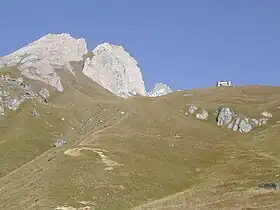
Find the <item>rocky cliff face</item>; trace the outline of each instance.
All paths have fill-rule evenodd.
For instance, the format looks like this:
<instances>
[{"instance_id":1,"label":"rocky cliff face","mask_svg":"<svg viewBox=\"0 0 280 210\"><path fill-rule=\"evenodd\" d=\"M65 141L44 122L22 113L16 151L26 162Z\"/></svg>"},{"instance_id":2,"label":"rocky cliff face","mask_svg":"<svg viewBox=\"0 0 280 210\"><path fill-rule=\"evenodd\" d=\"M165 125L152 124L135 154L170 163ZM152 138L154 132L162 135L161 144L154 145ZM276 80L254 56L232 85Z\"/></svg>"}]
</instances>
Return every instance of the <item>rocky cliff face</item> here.
<instances>
[{"instance_id":1,"label":"rocky cliff face","mask_svg":"<svg viewBox=\"0 0 280 210\"><path fill-rule=\"evenodd\" d=\"M44 88L43 88L38 92L35 91L30 85L25 82L23 78L19 77L12 77L8 74L4 75L0 75L0 120L2 115L3 117L7 111L14 111L18 109L21 104L25 101L29 100L33 100L34 102L47 103L47 100L50 95L48 90Z\"/></svg>"},{"instance_id":2,"label":"rocky cliff face","mask_svg":"<svg viewBox=\"0 0 280 210\"><path fill-rule=\"evenodd\" d=\"M82 56L87 52L87 49L85 39L76 39L65 33L62 34L49 34L32 43L31 43L9 55L2 57L0 63L0 68L4 66L17 66L21 73L23 75L31 79L38 80L55 87L58 91L62 92L63 90L60 79L55 69L64 68L72 72L71 67L69 63L71 61L78 61L82 60Z\"/></svg>"},{"instance_id":3,"label":"rocky cliff face","mask_svg":"<svg viewBox=\"0 0 280 210\"><path fill-rule=\"evenodd\" d=\"M155 97L164 95L173 91L166 85L158 82L150 93L146 92L142 75L140 69L136 60L126 52L122 46L118 46L108 43L104 43L97 46L92 52L88 52L86 41L82 38L79 39L73 38L70 34L65 33L61 34L49 34L26 46L16 51L11 54L0 58L0 68L16 66L20 70L21 74L31 79L40 81L52 86L62 93L64 89L58 72L62 69L71 72L75 76L73 67L69 62L76 61L83 61L83 69L78 69L81 71L88 77L101 86L118 96L125 98L136 95Z\"/></svg>"},{"instance_id":4,"label":"rocky cliff face","mask_svg":"<svg viewBox=\"0 0 280 210\"><path fill-rule=\"evenodd\" d=\"M169 86L165 84L161 83L156 83L156 84L151 92L147 94L151 97L156 97L168 94L169 93L173 92Z\"/></svg>"},{"instance_id":5,"label":"rocky cliff face","mask_svg":"<svg viewBox=\"0 0 280 210\"><path fill-rule=\"evenodd\" d=\"M92 52L92 58L87 58L83 69L83 73L100 85L118 96L125 98L131 96L138 94L141 95L146 95L145 87L141 72L137 65L137 61L133 58L125 51L123 47L114 45L107 43L103 43L95 48Z\"/></svg>"}]
</instances>

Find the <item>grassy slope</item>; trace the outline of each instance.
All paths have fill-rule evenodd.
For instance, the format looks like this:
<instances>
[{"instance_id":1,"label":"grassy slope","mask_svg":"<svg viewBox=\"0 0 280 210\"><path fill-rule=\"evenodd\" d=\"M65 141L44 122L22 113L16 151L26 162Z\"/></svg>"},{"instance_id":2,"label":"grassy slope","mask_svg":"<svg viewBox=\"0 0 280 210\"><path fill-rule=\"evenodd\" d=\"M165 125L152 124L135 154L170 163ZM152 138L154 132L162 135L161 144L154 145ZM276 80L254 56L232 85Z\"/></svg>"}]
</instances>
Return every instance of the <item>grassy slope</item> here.
<instances>
[{"instance_id":1,"label":"grassy slope","mask_svg":"<svg viewBox=\"0 0 280 210\"><path fill-rule=\"evenodd\" d=\"M48 119L56 125L58 116L64 116L81 130L81 125L87 125L91 126L95 124L77 120L93 115L95 120L102 118L105 122L96 128L84 129L83 136L71 136L74 141L64 147L52 149L28 163L33 158L50 148L45 148L31 156L26 155L26 150L38 150L40 144L34 141L35 137L42 135L40 142L47 145L53 138L45 136L45 130L31 133L33 142L31 149L26 142L26 138L21 137L22 144L17 150L17 155L26 158L25 165L0 180L0 186L1 195L0 199L1 209L53 209L58 206L71 206L75 207L94 206L98 209L127 209L138 206L136 209L240 209L257 207L261 210L265 207L272 209L279 206L280 193L271 192L261 192L254 189L260 181L275 181L279 172L280 157L278 154L280 150L277 138L280 128L277 123L280 113L278 107L280 102L279 87L254 87L212 88L178 92L157 98L150 98L138 97L126 100L120 100L113 97L107 100L108 96L105 92L95 97L92 92L96 87L84 87L80 89L70 81L72 88L62 96L52 99L57 108L51 109L54 114ZM270 110L273 114L273 118L267 127L256 129L250 134L228 132L226 128L217 128L213 116L206 122L197 120L192 116L185 116L184 112L188 110L188 104L195 104L209 110L212 116L215 109L220 105L227 105L233 108L238 112L258 118L263 110ZM9 130L6 134L11 136L0 147L12 148L12 142L15 134ZM10 171L20 166L18 157L12 153L10 161L6 159L4 163L15 163ZM17 123L23 118L24 112L19 112ZM68 134L69 124L60 129ZM25 116L25 120L36 121L32 117ZM80 204L86 200L89 204ZM113 170L105 170L112 166ZM31 128L24 124L26 129ZM180 137L175 137L176 132Z\"/></svg>"},{"instance_id":2,"label":"grassy slope","mask_svg":"<svg viewBox=\"0 0 280 210\"><path fill-rule=\"evenodd\" d=\"M56 140L61 138L66 140L68 144L72 144L84 133L89 129L93 129L100 117L106 112L103 110L112 106L111 100L116 101L116 97L90 81L78 74L79 78L85 87L81 87L76 84L74 79L71 75L64 73L63 77L67 79L64 85L67 88L63 94L55 92L51 87L48 87L52 92L50 100L48 104L42 104L37 102L35 107L33 102L29 100L23 103L17 111L8 113L4 119L0 120L0 172L0 177L2 177L33 159L53 147L49 146ZM0 70L3 75L8 73L14 77L19 76L17 69L10 69L6 68ZM39 91L43 84L39 82L34 81L23 78L27 83L32 85L35 90ZM39 118L31 115L33 108L40 114ZM91 124L86 122L94 116L97 118L92 119ZM90 89L90 94L86 93Z\"/></svg>"}]
</instances>

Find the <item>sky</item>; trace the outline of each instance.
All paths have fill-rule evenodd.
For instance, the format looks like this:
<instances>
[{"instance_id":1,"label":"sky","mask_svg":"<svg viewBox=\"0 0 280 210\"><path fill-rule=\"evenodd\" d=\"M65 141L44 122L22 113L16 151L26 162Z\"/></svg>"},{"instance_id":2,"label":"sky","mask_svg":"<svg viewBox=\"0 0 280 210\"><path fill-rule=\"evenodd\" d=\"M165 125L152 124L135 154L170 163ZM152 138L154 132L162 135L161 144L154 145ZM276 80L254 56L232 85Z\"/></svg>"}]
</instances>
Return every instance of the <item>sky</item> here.
<instances>
[{"instance_id":1,"label":"sky","mask_svg":"<svg viewBox=\"0 0 280 210\"><path fill-rule=\"evenodd\" d=\"M172 89L184 89L201 88L215 86L217 80L231 80L234 85L280 85L280 0L274 0L174 0L143 0L139 1L123 0L85 0L81 1L51 0L46 1L30 0L0 0L0 6L1 10L0 15L1 24L0 35L0 56L6 55L39 38L49 33L68 33L77 38L84 37L87 41L88 50L92 50L99 44L103 42L109 42L113 44L121 45L138 61L147 89L150 90L156 82L162 82L170 85Z\"/></svg>"}]
</instances>

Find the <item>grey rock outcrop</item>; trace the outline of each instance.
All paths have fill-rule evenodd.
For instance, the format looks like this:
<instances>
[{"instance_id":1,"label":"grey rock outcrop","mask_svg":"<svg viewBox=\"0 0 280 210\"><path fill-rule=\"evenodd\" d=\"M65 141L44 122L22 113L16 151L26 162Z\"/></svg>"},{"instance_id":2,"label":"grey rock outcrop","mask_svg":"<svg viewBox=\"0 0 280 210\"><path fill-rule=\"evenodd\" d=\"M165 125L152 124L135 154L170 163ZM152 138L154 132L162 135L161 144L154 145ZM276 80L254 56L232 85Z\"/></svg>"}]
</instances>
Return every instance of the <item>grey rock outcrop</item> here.
<instances>
[{"instance_id":1,"label":"grey rock outcrop","mask_svg":"<svg viewBox=\"0 0 280 210\"><path fill-rule=\"evenodd\" d=\"M56 88L58 91L63 92L62 82L58 71L63 70L69 71L75 77L76 77L73 65L72 67L73 62L82 62L81 69L83 73L104 88L120 97L126 98L130 96L141 95L147 95L143 79L137 61L126 52L123 47L107 43L99 44L90 54L87 49L87 45L85 39L82 38L78 39L74 38L69 34L63 33L61 34L48 34L18 50L9 55L0 58L0 68L5 66L10 67L17 67L23 75L30 79L41 81ZM46 99L48 97L41 96Z\"/></svg>"},{"instance_id":2,"label":"grey rock outcrop","mask_svg":"<svg viewBox=\"0 0 280 210\"><path fill-rule=\"evenodd\" d=\"M232 120L234 113L228 108L220 108L218 111L217 121L217 125L219 126L223 126L222 125L230 123L231 119Z\"/></svg>"},{"instance_id":3,"label":"grey rock outcrop","mask_svg":"<svg viewBox=\"0 0 280 210\"><path fill-rule=\"evenodd\" d=\"M81 61L83 56L87 51L86 43L84 39L76 39L70 36L70 34L62 33L64 34L49 34L26 46L16 51L9 55L5 56L1 58L0 67L2 62L2 66L16 66L21 72L21 74L31 79L38 80L55 87L58 91L62 92L63 88L59 77L56 71L57 68L63 67L71 72L72 72L71 66L69 64L70 61Z\"/></svg>"},{"instance_id":4,"label":"grey rock outcrop","mask_svg":"<svg viewBox=\"0 0 280 210\"><path fill-rule=\"evenodd\" d=\"M123 47L114 45L108 43L104 43L97 46L92 52L92 58L87 58L82 72L87 76L104 88L108 90L118 96L125 98L139 94L140 95L146 95L146 92L144 83L140 69L139 69L137 61L126 52Z\"/></svg>"},{"instance_id":5,"label":"grey rock outcrop","mask_svg":"<svg viewBox=\"0 0 280 210\"><path fill-rule=\"evenodd\" d=\"M156 97L165 95L169 93L173 92L169 86L165 84L161 83L157 83L154 87L152 91L149 94L148 92L148 96L152 97Z\"/></svg>"},{"instance_id":6,"label":"grey rock outcrop","mask_svg":"<svg viewBox=\"0 0 280 210\"><path fill-rule=\"evenodd\" d=\"M243 132L248 132L252 130L252 126L249 122L249 118L245 118L237 117L235 120L234 117L238 116L236 113L229 108L227 107L220 107L217 111L217 125L219 126L228 125L228 129L230 129L236 132L236 131Z\"/></svg>"},{"instance_id":7,"label":"grey rock outcrop","mask_svg":"<svg viewBox=\"0 0 280 210\"><path fill-rule=\"evenodd\" d=\"M261 113L262 116L268 118L272 118L272 114L270 112L266 111L265 111Z\"/></svg>"},{"instance_id":8,"label":"grey rock outcrop","mask_svg":"<svg viewBox=\"0 0 280 210\"><path fill-rule=\"evenodd\" d=\"M199 112L195 115L197 119L202 120L207 120L209 116L209 115L208 111L204 109L200 109L196 106L194 105L190 105L188 110L190 114L194 114L195 112ZM188 115L187 111L186 113L185 111L185 115Z\"/></svg>"},{"instance_id":9,"label":"grey rock outcrop","mask_svg":"<svg viewBox=\"0 0 280 210\"><path fill-rule=\"evenodd\" d=\"M205 110L203 109L201 112L196 114L196 118L202 120L207 120L207 119L209 115L209 113Z\"/></svg>"},{"instance_id":10,"label":"grey rock outcrop","mask_svg":"<svg viewBox=\"0 0 280 210\"><path fill-rule=\"evenodd\" d=\"M252 118L254 119L251 119L253 127L254 126L261 126L266 124L269 119L267 118L260 118L259 120Z\"/></svg>"},{"instance_id":11,"label":"grey rock outcrop","mask_svg":"<svg viewBox=\"0 0 280 210\"><path fill-rule=\"evenodd\" d=\"M189 113L193 114L194 113L195 113L198 108L198 107L194 105L190 105L189 109Z\"/></svg>"},{"instance_id":12,"label":"grey rock outcrop","mask_svg":"<svg viewBox=\"0 0 280 210\"><path fill-rule=\"evenodd\" d=\"M252 127L250 123L249 125L248 119L245 119L241 120L241 121L239 125L239 131L242 132L246 132L246 133L252 130Z\"/></svg>"},{"instance_id":13,"label":"grey rock outcrop","mask_svg":"<svg viewBox=\"0 0 280 210\"><path fill-rule=\"evenodd\" d=\"M17 110L17 109L21 103L21 101L17 98L11 98L5 101L5 107L10 110L14 110L13 111Z\"/></svg>"},{"instance_id":14,"label":"grey rock outcrop","mask_svg":"<svg viewBox=\"0 0 280 210\"><path fill-rule=\"evenodd\" d=\"M234 131L238 131L240 122L241 122L241 120L238 116L238 118L236 118L233 124L232 130Z\"/></svg>"},{"instance_id":15,"label":"grey rock outcrop","mask_svg":"<svg viewBox=\"0 0 280 210\"><path fill-rule=\"evenodd\" d=\"M0 78L0 115L5 115L5 112L10 111L8 110L14 111L18 109L21 104L22 103L27 100L34 100L40 102L44 102L44 99L38 94L32 90L31 86L25 83L23 79L24 78L19 77L17 78L13 78L9 75L1 75Z\"/></svg>"},{"instance_id":16,"label":"grey rock outcrop","mask_svg":"<svg viewBox=\"0 0 280 210\"><path fill-rule=\"evenodd\" d=\"M245 133L250 132L253 128L253 126L261 126L266 124L268 120L268 118L261 118L258 120L254 118L249 118L241 114L238 114L234 112L234 111L227 107L220 107L213 113L216 117L216 122L219 127L227 125L227 128L235 132L243 132ZM198 107L194 105L190 105L188 110L190 114L192 114L196 113L196 118L202 120L207 120L209 115L208 111L204 109L198 108ZM272 117L272 115L267 112L266 114L260 114L268 117Z\"/></svg>"},{"instance_id":17,"label":"grey rock outcrop","mask_svg":"<svg viewBox=\"0 0 280 210\"><path fill-rule=\"evenodd\" d=\"M47 100L50 96L50 91L49 93L48 89L44 88L40 90L39 95L43 98L44 102L47 102Z\"/></svg>"},{"instance_id":18,"label":"grey rock outcrop","mask_svg":"<svg viewBox=\"0 0 280 210\"><path fill-rule=\"evenodd\" d=\"M260 124L260 126L265 125L267 123L268 119L266 118L260 118L260 122L259 120Z\"/></svg>"},{"instance_id":19,"label":"grey rock outcrop","mask_svg":"<svg viewBox=\"0 0 280 210\"><path fill-rule=\"evenodd\" d=\"M258 119L252 118L251 121L253 126L261 126L261 125L260 121L256 120Z\"/></svg>"}]
</instances>

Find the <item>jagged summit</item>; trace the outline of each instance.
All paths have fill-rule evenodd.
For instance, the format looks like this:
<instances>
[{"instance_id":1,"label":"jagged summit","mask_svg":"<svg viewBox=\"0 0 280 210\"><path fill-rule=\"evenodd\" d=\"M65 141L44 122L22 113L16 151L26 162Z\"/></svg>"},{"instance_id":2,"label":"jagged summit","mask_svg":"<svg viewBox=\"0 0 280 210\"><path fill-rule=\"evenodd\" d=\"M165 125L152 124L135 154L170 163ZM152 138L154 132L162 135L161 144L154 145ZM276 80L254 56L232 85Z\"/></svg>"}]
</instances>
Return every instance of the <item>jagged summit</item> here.
<instances>
[{"instance_id":1,"label":"jagged summit","mask_svg":"<svg viewBox=\"0 0 280 210\"><path fill-rule=\"evenodd\" d=\"M124 48L122 46L116 45L112 43L106 42L102 43L100 43L94 50L94 51L107 50L112 50L118 48L120 48L124 50Z\"/></svg>"},{"instance_id":2,"label":"jagged summit","mask_svg":"<svg viewBox=\"0 0 280 210\"><path fill-rule=\"evenodd\" d=\"M100 44L91 52L88 51L86 41L84 38L74 38L68 33L55 34L50 33L37 40L6 56L0 58L0 68L16 66L21 72L21 74L31 79L41 81L56 88L58 91L63 92L64 89L58 71L62 69L69 71L75 76L74 69L70 62L73 61L82 61L84 66L77 70L82 72L88 77L101 86L118 96L124 98L136 95L149 96L155 97L169 93L172 90L167 86L161 86L164 84L158 83L155 88L151 93L146 93L145 86L143 79L138 63L123 47L107 42Z\"/></svg>"},{"instance_id":3,"label":"jagged summit","mask_svg":"<svg viewBox=\"0 0 280 210\"><path fill-rule=\"evenodd\" d=\"M137 61L126 52L123 47L115 45L108 43L104 43L97 46L92 52L93 55L92 58L87 58L84 66L83 73L103 87L108 90L119 96L124 98L138 94L141 95L146 95L145 87L141 72L138 66Z\"/></svg>"},{"instance_id":4,"label":"jagged summit","mask_svg":"<svg viewBox=\"0 0 280 210\"><path fill-rule=\"evenodd\" d=\"M156 97L168 94L169 93L173 92L169 86L163 83L159 83L161 82L157 83L156 83L152 91L149 93L147 94L151 97Z\"/></svg>"},{"instance_id":5,"label":"jagged summit","mask_svg":"<svg viewBox=\"0 0 280 210\"><path fill-rule=\"evenodd\" d=\"M2 66L17 66L23 75L31 79L38 80L55 87L58 91L62 92L63 90L60 79L55 69L63 67L72 72L72 70L69 64L70 61L78 61L82 60L82 56L87 52L87 47L85 39L82 38L80 39L73 38L70 34L64 33L60 34L48 34L37 40L16 51L9 55L5 56L1 58L2 62ZM1 68L1 61L0 66Z\"/></svg>"}]
</instances>

